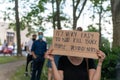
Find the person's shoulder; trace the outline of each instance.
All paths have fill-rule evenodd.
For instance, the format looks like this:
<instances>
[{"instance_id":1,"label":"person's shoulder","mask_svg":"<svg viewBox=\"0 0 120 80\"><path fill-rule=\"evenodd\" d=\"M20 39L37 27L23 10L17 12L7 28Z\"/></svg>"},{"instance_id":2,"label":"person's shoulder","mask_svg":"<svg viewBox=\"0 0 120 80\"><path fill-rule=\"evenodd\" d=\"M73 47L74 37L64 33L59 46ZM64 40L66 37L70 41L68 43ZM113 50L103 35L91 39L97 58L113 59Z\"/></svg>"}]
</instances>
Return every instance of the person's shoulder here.
<instances>
[{"instance_id":1,"label":"person's shoulder","mask_svg":"<svg viewBox=\"0 0 120 80\"><path fill-rule=\"evenodd\" d=\"M34 43L37 42L39 42L39 38L38 40L35 40Z\"/></svg>"},{"instance_id":2,"label":"person's shoulder","mask_svg":"<svg viewBox=\"0 0 120 80\"><path fill-rule=\"evenodd\" d=\"M88 60L88 64L95 64L95 60L90 58Z\"/></svg>"},{"instance_id":3,"label":"person's shoulder","mask_svg":"<svg viewBox=\"0 0 120 80\"><path fill-rule=\"evenodd\" d=\"M47 44L47 42L43 40L43 43Z\"/></svg>"},{"instance_id":4,"label":"person's shoulder","mask_svg":"<svg viewBox=\"0 0 120 80\"><path fill-rule=\"evenodd\" d=\"M90 69L95 69L96 68L95 59L90 59L92 58L88 59L89 70Z\"/></svg>"},{"instance_id":5,"label":"person's shoulder","mask_svg":"<svg viewBox=\"0 0 120 80\"><path fill-rule=\"evenodd\" d=\"M38 44L39 42L39 40L36 40L32 43L34 44Z\"/></svg>"}]
</instances>

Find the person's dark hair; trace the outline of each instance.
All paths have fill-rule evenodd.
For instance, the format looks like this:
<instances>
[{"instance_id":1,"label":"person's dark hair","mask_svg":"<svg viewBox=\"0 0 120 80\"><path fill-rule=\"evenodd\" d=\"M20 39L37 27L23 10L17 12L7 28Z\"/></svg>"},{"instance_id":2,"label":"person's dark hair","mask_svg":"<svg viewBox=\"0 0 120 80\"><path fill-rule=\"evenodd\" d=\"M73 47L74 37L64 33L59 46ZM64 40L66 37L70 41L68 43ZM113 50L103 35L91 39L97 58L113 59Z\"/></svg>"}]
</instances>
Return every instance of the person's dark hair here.
<instances>
[{"instance_id":1,"label":"person's dark hair","mask_svg":"<svg viewBox=\"0 0 120 80\"><path fill-rule=\"evenodd\" d=\"M38 35L34 34L32 36L32 40L35 41L37 36Z\"/></svg>"},{"instance_id":2,"label":"person's dark hair","mask_svg":"<svg viewBox=\"0 0 120 80\"><path fill-rule=\"evenodd\" d=\"M32 37L37 36L36 34L33 34Z\"/></svg>"},{"instance_id":3,"label":"person's dark hair","mask_svg":"<svg viewBox=\"0 0 120 80\"><path fill-rule=\"evenodd\" d=\"M38 35L41 35L39 34L43 35L43 32L38 32Z\"/></svg>"},{"instance_id":4,"label":"person's dark hair","mask_svg":"<svg viewBox=\"0 0 120 80\"><path fill-rule=\"evenodd\" d=\"M79 31L83 31L84 30L80 27L76 27L78 28L75 30Z\"/></svg>"}]
</instances>

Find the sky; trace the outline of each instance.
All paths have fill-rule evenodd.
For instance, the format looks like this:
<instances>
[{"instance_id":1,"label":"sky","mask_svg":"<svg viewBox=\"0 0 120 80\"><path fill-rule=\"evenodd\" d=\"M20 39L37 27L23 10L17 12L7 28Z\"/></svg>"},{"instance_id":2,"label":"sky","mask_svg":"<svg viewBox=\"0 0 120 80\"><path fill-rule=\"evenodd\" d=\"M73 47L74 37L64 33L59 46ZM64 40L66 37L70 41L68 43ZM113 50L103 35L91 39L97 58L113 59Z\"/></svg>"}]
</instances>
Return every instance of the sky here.
<instances>
[{"instance_id":1,"label":"sky","mask_svg":"<svg viewBox=\"0 0 120 80\"><path fill-rule=\"evenodd\" d=\"M93 20L89 18L92 13L93 15L93 12L92 11L88 11L88 8L85 7L85 11L82 12L84 13L82 13L77 25L82 27L84 29L82 30L87 30L87 26L91 24L96 24L94 23L98 22L98 18L96 18L93 22ZM102 33L104 37L108 38L111 43L112 41L112 24L113 23L109 24L105 22L101 22L105 25L101 25L103 26L102 29ZM14 7L14 5L15 4L11 3L6 2L9 0L0 0L0 3L4 2L4 4L0 4L0 11L4 11L6 7L11 6L9 7ZM26 4L25 5L25 9L24 7L19 9L21 13L19 14L22 15L26 15L26 12L31 10L29 8L30 5L24 1L23 2L18 5ZM72 16L72 7L71 9L70 1L68 0L66 0L67 2L65 6L64 13L69 14L67 15ZM52 36L53 34L53 30L51 26L53 25L49 23L48 22L46 26L49 28L44 32L45 37L46 36ZM46 4L46 8L47 6L49 10L49 12L46 12L46 14L52 11L50 6L52 6L50 4ZM4 20L1 20L3 13L4 12L0 12L1 17L0 15L0 20L1 22ZM89 8L90 5L88 1L87 5ZM112 19L110 18L107 19L111 21L109 22L112 22ZM28 0L32 3L34 0ZM97 27L96 27L97 29L99 28Z\"/></svg>"}]
</instances>

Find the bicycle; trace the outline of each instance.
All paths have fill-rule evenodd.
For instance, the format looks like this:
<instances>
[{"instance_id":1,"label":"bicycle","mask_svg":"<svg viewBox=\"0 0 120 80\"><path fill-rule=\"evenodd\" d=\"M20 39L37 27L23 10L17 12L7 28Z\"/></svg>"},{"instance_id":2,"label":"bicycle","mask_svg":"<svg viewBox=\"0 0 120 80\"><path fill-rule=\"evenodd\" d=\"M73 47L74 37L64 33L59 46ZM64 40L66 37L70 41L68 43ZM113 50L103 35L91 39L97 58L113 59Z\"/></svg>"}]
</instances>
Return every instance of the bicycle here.
<instances>
[{"instance_id":1,"label":"bicycle","mask_svg":"<svg viewBox=\"0 0 120 80\"><path fill-rule=\"evenodd\" d=\"M31 76L32 75L33 65L33 61L32 56L28 55L27 56L26 68L25 71L24 76Z\"/></svg>"},{"instance_id":2,"label":"bicycle","mask_svg":"<svg viewBox=\"0 0 120 80\"><path fill-rule=\"evenodd\" d=\"M28 74L31 78L32 75L33 65L33 60L29 62L31 63L28 64Z\"/></svg>"}]
</instances>

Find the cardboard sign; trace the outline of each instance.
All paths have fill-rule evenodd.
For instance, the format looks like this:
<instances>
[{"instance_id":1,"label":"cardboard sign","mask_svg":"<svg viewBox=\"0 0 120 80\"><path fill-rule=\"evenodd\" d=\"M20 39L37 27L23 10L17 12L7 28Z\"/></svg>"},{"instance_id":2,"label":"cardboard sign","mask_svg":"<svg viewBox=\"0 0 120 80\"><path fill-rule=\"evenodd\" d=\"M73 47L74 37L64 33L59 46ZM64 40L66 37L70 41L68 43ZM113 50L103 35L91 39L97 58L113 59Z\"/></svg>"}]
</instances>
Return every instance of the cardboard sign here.
<instances>
[{"instance_id":1,"label":"cardboard sign","mask_svg":"<svg viewBox=\"0 0 120 80\"><path fill-rule=\"evenodd\" d=\"M98 59L96 52L99 48L99 33L97 32L86 32L78 31L62 30L54 30L53 40L53 44L52 45L53 49L54 49L52 54L62 55L71 56L83 57L90 58Z\"/></svg>"}]
</instances>

